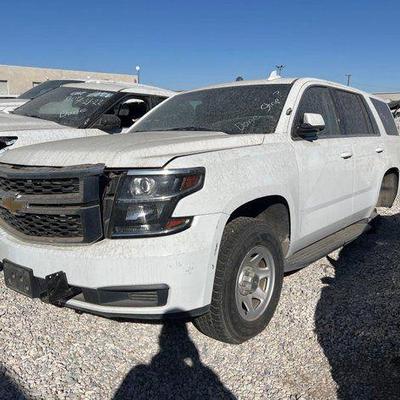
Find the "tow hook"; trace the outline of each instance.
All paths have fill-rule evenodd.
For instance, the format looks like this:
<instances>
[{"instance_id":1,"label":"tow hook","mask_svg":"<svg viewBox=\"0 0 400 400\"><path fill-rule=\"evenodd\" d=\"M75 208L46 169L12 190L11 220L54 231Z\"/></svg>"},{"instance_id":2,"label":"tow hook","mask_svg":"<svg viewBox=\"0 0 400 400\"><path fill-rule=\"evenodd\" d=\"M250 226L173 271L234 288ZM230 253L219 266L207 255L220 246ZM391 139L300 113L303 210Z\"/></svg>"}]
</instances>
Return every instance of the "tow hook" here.
<instances>
[{"instance_id":1,"label":"tow hook","mask_svg":"<svg viewBox=\"0 0 400 400\"><path fill-rule=\"evenodd\" d=\"M40 298L43 302L48 303L59 306L62 306L65 302L65 301L81 292L81 290L73 287L69 287L66 275L62 270L53 274L45 276L45 284L46 290L40 294Z\"/></svg>"}]
</instances>

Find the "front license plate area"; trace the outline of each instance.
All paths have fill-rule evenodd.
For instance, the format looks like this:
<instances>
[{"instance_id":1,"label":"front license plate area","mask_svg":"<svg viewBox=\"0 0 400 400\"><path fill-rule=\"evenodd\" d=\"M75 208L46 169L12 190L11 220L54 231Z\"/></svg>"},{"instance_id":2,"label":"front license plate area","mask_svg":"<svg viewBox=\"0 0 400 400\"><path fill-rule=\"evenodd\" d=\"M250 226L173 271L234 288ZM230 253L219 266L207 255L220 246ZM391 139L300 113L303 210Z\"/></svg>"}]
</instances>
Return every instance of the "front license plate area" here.
<instances>
[{"instance_id":1,"label":"front license plate area","mask_svg":"<svg viewBox=\"0 0 400 400\"><path fill-rule=\"evenodd\" d=\"M34 287L35 281L32 270L28 268L20 266L11 262L7 260L4 260L3 265L5 283L7 287L24 295L33 298L35 293Z\"/></svg>"}]
</instances>

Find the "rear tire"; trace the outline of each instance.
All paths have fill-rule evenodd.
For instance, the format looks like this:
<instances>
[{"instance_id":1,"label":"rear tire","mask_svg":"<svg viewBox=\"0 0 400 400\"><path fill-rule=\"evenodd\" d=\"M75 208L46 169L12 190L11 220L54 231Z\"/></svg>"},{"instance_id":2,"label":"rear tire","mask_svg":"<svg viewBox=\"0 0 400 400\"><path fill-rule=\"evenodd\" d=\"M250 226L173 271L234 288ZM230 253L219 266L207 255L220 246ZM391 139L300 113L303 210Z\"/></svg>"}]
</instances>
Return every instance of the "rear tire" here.
<instances>
[{"instance_id":1,"label":"rear tire","mask_svg":"<svg viewBox=\"0 0 400 400\"><path fill-rule=\"evenodd\" d=\"M195 319L194 324L202 333L215 339L228 343L239 344L255 336L266 328L273 315L279 300L283 281L283 257L280 243L270 226L267 222L252 218L240 217L227 224L224 231L219 252L210 309L207 313Z\"/></svg>"}]
</instances>

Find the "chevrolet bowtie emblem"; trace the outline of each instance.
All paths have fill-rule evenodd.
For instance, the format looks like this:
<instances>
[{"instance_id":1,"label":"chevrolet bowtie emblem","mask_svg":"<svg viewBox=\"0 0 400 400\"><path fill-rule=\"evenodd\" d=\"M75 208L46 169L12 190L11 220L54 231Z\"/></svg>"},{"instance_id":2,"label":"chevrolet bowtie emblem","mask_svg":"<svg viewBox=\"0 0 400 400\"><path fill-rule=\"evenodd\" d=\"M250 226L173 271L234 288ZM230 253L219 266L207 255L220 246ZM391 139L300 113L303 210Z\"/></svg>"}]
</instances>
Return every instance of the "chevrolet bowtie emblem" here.
<instances>
[{"instance_id":1,"label":"chevrolet bowtie emblem","mask_svg":"<svg viewBox=\"0 0 400 400\"><path fill-rule=\"evenodd\" d=\"M25 201L22 201L18 199L19 195L15 196L6 196L1 199L1 206L6 209L10 212L14 214L21 210L26 208L27 204Z\"/></svg>"}]
</instances>

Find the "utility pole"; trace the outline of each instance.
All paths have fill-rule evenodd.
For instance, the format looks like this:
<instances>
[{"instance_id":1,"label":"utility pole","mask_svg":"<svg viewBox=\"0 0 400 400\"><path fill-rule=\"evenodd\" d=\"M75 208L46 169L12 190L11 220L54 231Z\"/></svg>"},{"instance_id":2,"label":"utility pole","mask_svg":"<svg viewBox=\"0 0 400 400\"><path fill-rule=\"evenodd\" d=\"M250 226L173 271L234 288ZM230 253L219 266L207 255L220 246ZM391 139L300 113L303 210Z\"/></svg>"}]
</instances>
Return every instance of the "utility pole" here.
<instances>
[{"instance_id":1,"label":"utility pole","mask_svg":"<svg viewBox=\"0 0 400 400\"><path fill-rule=\"evenodd\" d=\"M350 86L350 82L352 74L345 74L345 75L347 78L347 86Z\"/></svg>"},{"instance_id":2,"label":"utility pole","mask_svg":"<svg viewBox=\"0 0 400 400\"><path fill-rule=\"evenodd\" d=\"M285 69L285 65L276 65L277 74L280 76L282 76L282 71L284 67Z\"/></svg>"}]
</instances>

